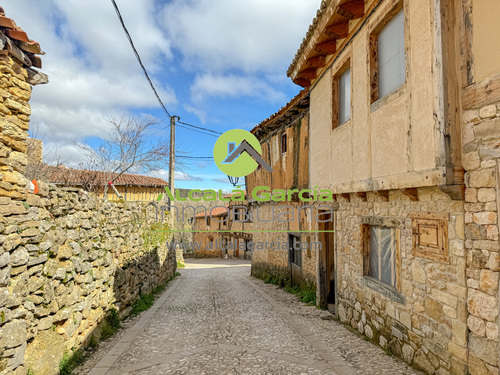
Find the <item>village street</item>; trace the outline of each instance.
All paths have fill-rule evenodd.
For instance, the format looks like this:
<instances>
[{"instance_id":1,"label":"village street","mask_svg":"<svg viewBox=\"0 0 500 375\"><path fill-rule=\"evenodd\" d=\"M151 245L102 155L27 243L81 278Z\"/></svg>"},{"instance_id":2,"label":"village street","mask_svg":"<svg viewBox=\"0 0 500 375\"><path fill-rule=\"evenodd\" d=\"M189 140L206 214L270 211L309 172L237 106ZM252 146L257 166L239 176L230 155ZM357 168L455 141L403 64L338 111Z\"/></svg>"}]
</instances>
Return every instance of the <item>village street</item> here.
<instances>
[{"instance_id":1,"label":"village street","mask_svg":"<svg viewBox=\"0 0 500 375\"><path fill-rule=\"evenodd\" d=\"M135 323L119 334L100 357L79 369L78 373L99 374L292 374L337 374L341 375L360 374L400 374L409 375L418 373L399 360L385 354L383 350L368 342L336 321L330 319L329 313L298 302L296 297L272 285L268 285L250 276L250 264L245 260L187 260L186 267L159 298L154 306L137 319Z\"/></svg>"}]
</instances>

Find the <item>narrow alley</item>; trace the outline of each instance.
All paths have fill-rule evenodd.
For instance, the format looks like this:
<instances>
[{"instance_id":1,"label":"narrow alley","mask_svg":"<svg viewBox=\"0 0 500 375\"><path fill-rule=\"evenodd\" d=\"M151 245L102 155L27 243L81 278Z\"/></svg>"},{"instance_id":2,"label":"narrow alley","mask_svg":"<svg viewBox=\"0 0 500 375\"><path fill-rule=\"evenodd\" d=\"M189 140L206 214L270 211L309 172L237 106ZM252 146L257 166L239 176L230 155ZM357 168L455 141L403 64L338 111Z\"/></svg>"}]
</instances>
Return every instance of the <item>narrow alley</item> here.
<instances>
[{"instance_id":1,"label":"narrow alley","mask_svg":"<svg viewBox=\"0 0 500 375\"><path fill-rule=\"evenodd\" d=\"M88 367L88 375L151 374L331 374L345 375L364 374L418 374L414 370L399 360L388 355L382 350L331 318L329 313L298 302L296 297L250 276L250 264L245 260L187 260L186 267L157 300L154 306L137 319L136 323L117 336L107 352L99 359L94 361L93 368Z\"/></svg>"}]
</instances>

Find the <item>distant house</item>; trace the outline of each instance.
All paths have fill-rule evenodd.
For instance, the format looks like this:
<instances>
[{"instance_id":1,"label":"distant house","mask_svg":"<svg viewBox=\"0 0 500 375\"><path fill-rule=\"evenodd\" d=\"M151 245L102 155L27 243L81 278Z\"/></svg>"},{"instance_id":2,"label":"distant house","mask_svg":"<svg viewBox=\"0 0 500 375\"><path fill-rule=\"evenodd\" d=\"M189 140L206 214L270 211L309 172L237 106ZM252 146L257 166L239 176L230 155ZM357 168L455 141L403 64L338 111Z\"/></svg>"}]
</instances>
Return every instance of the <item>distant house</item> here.
<instances>
[{"instance_id":1,"label":"distant house","mask_svg":"<svg viewBox=\"0 0 500 375\"><path fill-rule=\"evenodd\" d=\"M96 171L73 169L62 166L57 167L45 165L44 167L45 175L48 181L57 185L66 186L80 187L86 190L86 186L90 185L98 196L104 197L104 187L117 175L100 171ZM169 184L162 179L154 177L124 173L116 179L113 183L116 189L123 199L127 201L144 201L144 202L157 200L159 196L165 193L164 188ZM107 189L108 200L118 200L120 198L112 188Z\"/></svg>"}]
</instances>

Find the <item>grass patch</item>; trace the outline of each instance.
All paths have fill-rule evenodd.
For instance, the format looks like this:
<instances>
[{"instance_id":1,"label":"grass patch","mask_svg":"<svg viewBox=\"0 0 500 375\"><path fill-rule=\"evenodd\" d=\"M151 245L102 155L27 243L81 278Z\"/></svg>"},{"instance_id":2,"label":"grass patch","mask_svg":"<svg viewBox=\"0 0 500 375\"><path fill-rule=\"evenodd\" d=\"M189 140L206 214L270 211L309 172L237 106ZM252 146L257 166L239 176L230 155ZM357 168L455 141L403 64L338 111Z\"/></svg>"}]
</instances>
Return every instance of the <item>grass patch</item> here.
<instances>
[{"instance_id":1,"label":"grass patch","mask_svg":"<svg viewBox=\"0 0 500 375\"><path fill-rule=\"evenodd\" d=\"M112 308L108 313L104 324L101 331L101 340L105 340L113 335L117 332L120 327L120 321L118 313L116 309Z\"/></svg>"},{"instance_id":2,"label":"grass patch","mask_svg":"<svg viewBox=\"0 0 500 375\"><path fill-rule=\"evenodd\" d=\"M84 356L81 350L77 350L70 353L65 352L61 361L59 365L60 375L71 375L73 370L78 366L84 361Z\"/></svg>"},{"instance_id":3,"label":"grass patch","mask_svg":"<svg viewBox=\"0 0 500 375\"><path fill-rule=\"evenodd\" d=\"M153 305L157 295L164 291L169 281L173 280L175 277L180 276L180 272L176 272L175 274L171 276L169 280L163 284L161 284L154 288L150 293L146 294L141 294L139 298L134 302L132 306L131 315L137 315L142 312L149 309Z\"/></svg>"},{"instance_id":4,"label":"grass patch","mask_svg":"<svg viewBox=\"0 0 500 375\"><path fill-rule=\"evenodd\" d=\"M179 269L183 269L185 268L185 264L178 261L177 262L177 268Z\"/></svg>"},{"instance_id":5,"label":"grass patch","mask_svg":"<svg viewBox=\"0 0 500 375\"><path fill-rule=\"evenodd\" d=\"M283 289L289 293L293 294L298 296L300 301L309 305L316 305L316 291L314 287L308 286L297 286L299 285L291 286L290 282L282 277L267 275L265 279L263 279L264 283L269 284L275 285Z\"/></svg>"},{"instance_id":6,"label":"grass patch","mask_svg":"<svg viewBox=\"0 0 500 375\"><path fill-rule=\"evenodd\" d=\"M284 289L288 292L290 293L298 296L300 301L309 305L316 305L316 291L311 288L300 286L294 286L286 285Z\"/></svg>"}]
</instances>

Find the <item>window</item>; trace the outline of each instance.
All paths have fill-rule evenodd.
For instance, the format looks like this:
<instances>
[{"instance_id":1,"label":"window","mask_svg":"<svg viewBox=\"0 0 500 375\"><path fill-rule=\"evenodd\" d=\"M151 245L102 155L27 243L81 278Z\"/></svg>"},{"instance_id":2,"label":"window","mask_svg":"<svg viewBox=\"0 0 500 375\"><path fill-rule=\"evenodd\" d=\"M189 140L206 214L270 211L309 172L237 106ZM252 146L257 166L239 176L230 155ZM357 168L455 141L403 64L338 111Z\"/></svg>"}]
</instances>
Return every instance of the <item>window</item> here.
<instances>
[{"instance_id":1,"label":"window","mask_svg":"<svg viewBox=\"0 0 500 375\"><path fill-rule=\"evenodd\" d=\"M399 275L399 229L382 226L363 225L364 268L364 275L380 281L392 287L399 289Z\"/></svg>"},{"instance_id":2,"label":"window","mask_svg":"<svg viewBox=\"0 0 500 375\"><path fill-rule=\"evenodd\" d=\"M301 248L300 237L290 234L288 235L289 249L289 263L292 263L300 267L302 266L302 259Z\"/></svg>"},{"instance_id":3,"label":"window","mask_svg":"<svg viewBox=\"0 0 500 375\"><path fill-rule=\"evenodd\" d=\"M370 40L370 47L371 51L370 58L371 82L371 101L372 103L396 90L404 84L406 79L405 50L404 13L402 8L403 4L401 2L386 18L372 34Z\"/></svg>"},{"instance_id":4,"label":"window","mask_svg":"<svg viewBox=\"0 0 500 375\"><path fill-rule=\"evenodd\" d=\"M287 151L287 136L286 134L282 134L281 139L281 153L286 153Z\"/></svg>"},{"instance_id":5,"label":"window","mask_svg":"<svg viewBox=\"0 0 500 375\"><path fill-rule=\"evenodd\" d=\"M426 258L431 260L449 263L448 242L448 228L449 213L423 213L417 212L409 214L412 219L412 238L413 248L412 255L419 257Z\"/></svg>"},{"instance_id":6,"label":"window","mask_svg":"<svg viewBox=\"0 0 500 375\"><path fill-rule=\"evenodd\" d=\"M342 124L349 120L351 115L351 78L350 69L347 69L347 71L343 73L339 80L339 124Z\"/></svg>"},{"instance_id":7,"label":"window","mask_svg":"<svg viewBox=\"0 0 500 375\"><path fill-rule=\"evenodd\" d=\"M332 107L333 111L332 116L332 130L348 121L351 116L351 77L350 62L348 59L337 72L333 78L332 97Z\"/></svg>"},{"instance_id":8,"label":"window","mask_svg":"<svg viewBox=\"0 0 500 375\"><path fill-rule=\"evenodd\" d=\"M211 216L212 215L208 214L207 213L206 218L207 227L210 227L211 221Z\"/></svg>"}]
</instances>

